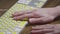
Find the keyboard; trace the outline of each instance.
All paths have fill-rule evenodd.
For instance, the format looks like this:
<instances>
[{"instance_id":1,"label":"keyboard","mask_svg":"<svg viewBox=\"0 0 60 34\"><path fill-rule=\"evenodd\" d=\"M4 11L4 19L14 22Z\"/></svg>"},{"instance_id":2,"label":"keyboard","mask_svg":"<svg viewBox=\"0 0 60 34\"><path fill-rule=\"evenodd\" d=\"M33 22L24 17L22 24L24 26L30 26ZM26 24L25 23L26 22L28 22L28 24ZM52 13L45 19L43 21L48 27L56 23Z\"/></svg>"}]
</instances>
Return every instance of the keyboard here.
<instances>
[{"instance_id":1,"label":"keyboard","mask_svg":"<svg viewBox=\"0 0 60 34\"><path fill-rule=\"evenodd\" d=\"M40 0L39 3L37 3L38 1L37 0L26 0L26 2L23 0L23 1L20 0L12 6L9 10L6 11L0 18L0 34L18 34L21 33L21 32L28 23L27 21L15 21L15 20L13 20L13 18L10 17L12 16L12 13L16 12L16 11L21 11L21 10L32 10L32 9L37 9L39 7L40 9L45 4L46 0ZM36 1L37 1L37 2ZM36 2L36 3L35 2ZM33 5L32 5L33 4Z\"/></svg>"}]
</instances>

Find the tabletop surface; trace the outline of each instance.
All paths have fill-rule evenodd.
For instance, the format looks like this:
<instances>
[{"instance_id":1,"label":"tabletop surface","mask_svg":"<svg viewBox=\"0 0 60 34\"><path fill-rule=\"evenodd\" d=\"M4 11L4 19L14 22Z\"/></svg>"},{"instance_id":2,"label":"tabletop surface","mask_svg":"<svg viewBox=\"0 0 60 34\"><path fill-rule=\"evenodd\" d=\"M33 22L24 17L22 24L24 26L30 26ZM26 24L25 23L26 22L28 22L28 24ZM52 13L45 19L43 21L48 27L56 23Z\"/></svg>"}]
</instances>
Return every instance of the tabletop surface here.
<instances>
[{"instance_id":1,"label":"tabletop surface","mask_svg":"<svg viewBox=\"0 0 60 34\"><path fill-rule=\"evenodd\" d=\"M7 9L8 10L17 0L0 0L0 9L1 11L0 12L0 16L7 10L4 11L1 10L1 9ZM60 5L60 0L48 0L44 6L42 6L46 8L47 7L54 7ZM29 25L25 27L21 34L30 34L30 32L32 28L31 29L32 25ZM60 19L58 20L56 20L50 23L55 24L60 23Z\"/></svg>"}]
</instances>

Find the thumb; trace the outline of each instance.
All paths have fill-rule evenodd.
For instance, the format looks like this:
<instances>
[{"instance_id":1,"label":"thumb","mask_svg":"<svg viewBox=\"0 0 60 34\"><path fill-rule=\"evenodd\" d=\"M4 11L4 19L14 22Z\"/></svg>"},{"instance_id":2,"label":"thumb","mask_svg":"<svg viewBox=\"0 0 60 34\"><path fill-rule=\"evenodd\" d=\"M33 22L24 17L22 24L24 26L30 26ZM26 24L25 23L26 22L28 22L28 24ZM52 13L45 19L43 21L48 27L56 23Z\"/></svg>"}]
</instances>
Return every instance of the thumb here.
<instances>
[{"instance_id":1,"label":"thumb","mask_svg":"<svg viewBox=\"0 0 60 34\"><path fill-rule=\"evenodd\" d=\"M53 21L54 18L52 17L43 17L39 18L31 18L29 19L29 23L34 24L44 24L44 23Z\"/></svg>"}]
</instances>

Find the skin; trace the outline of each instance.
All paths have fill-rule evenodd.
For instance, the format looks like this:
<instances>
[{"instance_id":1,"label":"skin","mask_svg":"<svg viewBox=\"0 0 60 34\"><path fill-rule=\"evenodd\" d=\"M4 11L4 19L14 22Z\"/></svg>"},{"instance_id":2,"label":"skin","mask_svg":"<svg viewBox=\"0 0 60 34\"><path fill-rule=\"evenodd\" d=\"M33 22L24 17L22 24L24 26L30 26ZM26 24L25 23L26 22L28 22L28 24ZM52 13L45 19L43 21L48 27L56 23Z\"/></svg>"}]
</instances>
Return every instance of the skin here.
<instances>
[{"instance_id":1,"label":"skin","mask_svg":"<svg viewBox=\"0 0 60 34\"><path fill-rule=\"evenodd\" d=\"M32 29L31 33L34 34L60 34L60 24L45 24L47 25L42 25L38 26L37 24L37 26L33 26Z\"/></svg>"},{"instance_id":2,"label":"skin","mask_svg":"<svg viewBox=\"0 0 60 34\"><path fill-rule=\"evenodd\" d=\"M41 8L32 10L28 10L19 12L16 12L12 14L14 20L25 20L23 19L27 18L30 19L26 21L29 21L30 24L42 24L47 23L52 21L58 16L60 16L60 6L57 7L49 8ZM34 34L60 34L60 26L59 28L60 24L45 24L47 25L34 26L33 25L31 33Z\"/></svg>"}]
</instances>

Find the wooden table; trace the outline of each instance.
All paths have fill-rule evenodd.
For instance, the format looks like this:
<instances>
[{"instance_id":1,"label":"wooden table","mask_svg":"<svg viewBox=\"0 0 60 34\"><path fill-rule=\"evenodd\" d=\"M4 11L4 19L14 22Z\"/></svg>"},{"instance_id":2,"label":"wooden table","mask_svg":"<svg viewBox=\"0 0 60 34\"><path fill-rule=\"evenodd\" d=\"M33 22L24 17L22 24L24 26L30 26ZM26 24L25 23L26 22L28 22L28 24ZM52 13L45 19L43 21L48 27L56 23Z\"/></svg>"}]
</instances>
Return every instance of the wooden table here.
<instances>
[{"instance_id":1,"label":"wooden table","mask_svg":"<svg viewBox=\"0 0 60 34\"><path fill-rule=\"evenodd\" d=\"M8 9L18 0L0 0L0 9ZM41 8L43 8L46 7L44 8L49 7L54 7L60 5L60 0L48 0L44 6ZM32 28L31 29L32 25L28 25L30 26L26 26L22 32L21 34L30 34L30 32ZM55 24L60 23L60 19L58 20L56 20L50 23ZM7 10L3 11L0 11L0 17L5 11Z\"/></svg>"}]
</instances>

